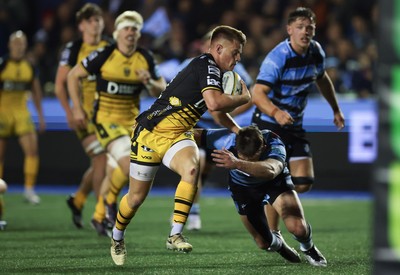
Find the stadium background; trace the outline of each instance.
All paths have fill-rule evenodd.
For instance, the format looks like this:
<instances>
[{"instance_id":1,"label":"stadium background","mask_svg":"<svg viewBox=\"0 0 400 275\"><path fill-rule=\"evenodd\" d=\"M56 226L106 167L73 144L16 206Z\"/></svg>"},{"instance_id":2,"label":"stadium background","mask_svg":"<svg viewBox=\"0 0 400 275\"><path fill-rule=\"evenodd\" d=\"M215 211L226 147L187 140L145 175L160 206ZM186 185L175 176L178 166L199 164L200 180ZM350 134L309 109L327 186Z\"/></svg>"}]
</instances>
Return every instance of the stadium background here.
<instances>
[{"instance_id":1,"label":"stadium background","mask_svg":"<svg viewBox=\"0 0 400 275\"><path fill-rule=\"evenodd\" d=\"M315 190L373 191L375 196L374 219L374 274L397 274L399 269L400 225L399 204L400 198L399 147L399 102L397 94L399 90L399 46L400 2L395 0L381 1L371 0L235 0L231 1L211 0L150 0L146 1L114 0L81 1L77 0L0 0L0 56L6 54L8 35L19 28L27 33L29 41L29 58L38 68L45 95L44 108L48 124L48 131L40 137L41 168L38 181L40 185L77 185L88 161L74 134L66 128L63 112L54 96L54 81L59 53L64 44L78 36L73 15L85 2L95 2L104 9L106 22L105 34L112 35L114 18L124 10L134 9L142 13L146 21L140 43L155 52L166 80L171 79L175 73L174 69L183 59L198 53L200 38L216 24L228 24L243 30L249 39L241 60L254 80L260 64L266 53L285 37L285 20L287 13L295 7L302 5L312 8L317 14L317 38L327 53L327 70L334 82L347 122L344 132L336 132L331 123L332 118L325 102L318 93L313 94L306 112L305 123L313 147L316 178ZM10 141L6 157L5 176L10 184L22 183L22 154L14 139ZM205 187L224 186L224 171L216 170ZM246 123L251 113L247 113L239 118L241 123ZM150 99L143 98L144 108ZM378 23L378 14L384 14ZM378 37L380 59L378 64ZM169 177L172 186L175 178ZM380 125L378 133L378 109ZM168 171L163 169L163 178ZM159 179L156 184L164 184Z\"/></svg>"},{"instance_id":2,"label":"stadium background","mask_svg":"<svg viewBox=\"0 0 400 275\"><path fill-rule=\"evenodd\" d=\"M377 22L378 8L376 1L370 0L289 1L267 0L247 0L225 1L210 0L194 1L187 0L151 1L100 0L96 1L61 0L0 0L0 41L7 41L10 32L21 29L27 33L29 41L29 59L37 66L44 93L44 112L46 116L48 131L40 136L40 163L39 184L77 184L86 166L88 161L73 133L67 129L63 111L54 96L54 80L60 51L65 44L78 36L74 16L77 9L87 2L95 2L104 9L106 22L105 35L111 35L113 28L113 20L121 12L127 9L134 9L143 14L145 21L140 44L151 49L160 63L160 70L168 81L174 76L177 65L187 57L197 54L199 50L199 39L216 24L228 24L244 31L249 39L242 57L242 62L255 80L260 64L266 53L285 37L285 20L287 12L300 5L308 6L317 13L317 39L326 50L328 71L335 84L339 99L347 120L346 128L340 133L333 127L331 110L318 92L313 93L305 117L305 124L313 147L317 180L316 189L369 191L373 160L376 156L377 143L376 136L377 125L375 92L372 83L372 76L376 66L377 56L376 42L374 34ZM10 140L6 155L5 178L10 182L22 182L22 154L15 140ZM224 171L218 170L210 176L208 186L224 186ZM251 115L251 110L237 119L243 125L248 124ZM7 54L7 43L1 42L0 47L0 56ZM149 105L152 100L144 97L142 109Z\"/></svg>"}]
</instances>

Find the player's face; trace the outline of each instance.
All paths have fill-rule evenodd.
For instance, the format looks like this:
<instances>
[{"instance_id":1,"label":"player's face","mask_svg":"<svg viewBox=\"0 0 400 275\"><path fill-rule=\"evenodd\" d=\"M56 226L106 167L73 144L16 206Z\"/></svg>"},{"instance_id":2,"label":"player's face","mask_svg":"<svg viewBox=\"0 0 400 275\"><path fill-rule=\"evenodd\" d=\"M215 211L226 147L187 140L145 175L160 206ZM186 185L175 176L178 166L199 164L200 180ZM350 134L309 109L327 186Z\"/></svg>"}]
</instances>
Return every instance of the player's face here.
<instances>
[{"instance_id":1,"label":"player's face","mask_svg":"<svg viewBox=\"0 0 400 275\"><path fill-rule=\"evenodd\" d=\"M311 41L315 34L315 23L312 23L309 18L302 17L297 19L293 22L287 26L287 31L290 37L290 41L292 46L295 51L301 54L305 53L309 46Z\"/></svg>"},{"instance_id":2,"label":"player's face","mask_svg":"<svg viewBox=\"0 0 400 275\"><path fill-rule=\"evenodd\" d=\"M138 40L140 37L140 31L135 27L128 26L123 28L118 31L117 41L118 45L123 45L127 47L131 47L136 45Z\"/></svg>"},{"instance_id":3,"label":"player's face","mask_svg":"<svg viewBox=\"0 0 400 275\"><path fill-rule=\"evenodd\" d=\"M237 41L222 40L220 44L220 48L217 51L217 52L219 56L219 62L218 64L220 68L224 71L233 70L236 64L241 60L241 56L243 48L243 46Z\"/></svg>"},{"instance_id":4,"label":"player's face","mask_svg":"<svg viewBox=\"0 0 400 275\"><path fill-rule=\"evenodd\" d=\"M9 45L10 56L15 59L22 59L25 54L25 52L27 48L27 41L25 36L17 36L19 37L14 37L10 40Z\"/></svg>"},{"instance_id":5,"label":"player's face","mask_svg":"<svg viewBox=\"0 0 400 275\"><path fill-rule=\"evenodd\" d=\"M102 17L100 16L92 16L88 19L86 19L82 20L81 25L80 23L82 32L86 33L90 35L97 35L101 34L104 29L104 21Z\"/></svg>"}]
</instances>

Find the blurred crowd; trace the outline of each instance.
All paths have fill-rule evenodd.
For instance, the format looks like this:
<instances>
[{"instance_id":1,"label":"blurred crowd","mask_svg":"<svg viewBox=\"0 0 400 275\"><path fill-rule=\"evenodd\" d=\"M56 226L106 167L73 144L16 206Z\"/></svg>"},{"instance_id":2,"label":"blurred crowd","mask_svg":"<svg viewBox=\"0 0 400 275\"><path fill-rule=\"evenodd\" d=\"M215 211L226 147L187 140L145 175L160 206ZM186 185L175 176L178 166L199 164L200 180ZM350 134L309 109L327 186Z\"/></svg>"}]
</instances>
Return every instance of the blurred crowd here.
<instances>
[{"instance_id":1,"label":"blurred crowd","mask_svg":"<svg viewBox=\"0 0 400 275\"><path fill-rule=\"evenodd\" d=\"M316 40L320 42L326 53L326 61L327 71L334 82L338 95L354 98L366 98L375 96L372 83L374 70L377 60L376 29L378 17L378 1L374 0L198 0L96 0L89 1L75 0L0 0L0 56L6 54L8 37L12 32L21 29L27 34L29 41L29 59L37 66L41 83L46 96L54 96L54 81L60 52L66 43L76 38L79 33L76 28L75 13L85 2L94 2L102 7L106 24L105 35L112 36L114 19L124 10L136 10L143 15L145 22L140 43L154 52L159 63L161 71L166 80L170 80L175 74L175 68L186 58L198 54L200 50L201 38L216 25L224 24L238 28L246 34L248 39L241 61L251 75L255 80L260 65L266 54L286 36L286 20L288 12L299 6L309 7L316 13L317 21Z\"/></svg>"}]
</instances>

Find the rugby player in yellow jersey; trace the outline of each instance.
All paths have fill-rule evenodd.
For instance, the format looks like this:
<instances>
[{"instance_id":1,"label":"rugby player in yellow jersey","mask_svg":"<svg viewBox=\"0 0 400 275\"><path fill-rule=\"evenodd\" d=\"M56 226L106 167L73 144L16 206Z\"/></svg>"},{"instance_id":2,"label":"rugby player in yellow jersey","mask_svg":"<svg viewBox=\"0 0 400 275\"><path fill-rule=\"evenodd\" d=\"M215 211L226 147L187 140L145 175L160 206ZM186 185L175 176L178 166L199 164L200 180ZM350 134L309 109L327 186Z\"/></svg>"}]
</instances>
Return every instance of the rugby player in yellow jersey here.
<instances>
[{"instance_id":1,"label":"rugby player in yellow jersey","mask_svg":"<svg viewBox=\"0 0 400 275\"><path fill-rule=\"evenodd\" d=\"M115 265L123 265L126 259L126 251L124 237L126 228L149 193L156 173L161 163L181 176L176 189L172 227L166 242L167 249L188 252L192 251L192 246L182 234L197 188L197 183L199 172L199 150L194 140L193 128L203 114L208 110L215 113L221 124L233 132L237 132L240 128L227 113L239 106L247 103L250 99L250 93L242 80L243 94L234 96L223 93L222 80L223 72L233 69L240 60L246 37L240 30L227 26L218 26L213 30L209 52L196 57L182 70L174 78L151 107L138 116L131 141L131 158L129 191L120 201L116 222L112 232L111 247L111 255Z\"/></svg>"},{"instance_id":2,"label":"rugby player in yellow jersey","mask_svg":"<svg viewBox=\"0 0 400 275\"><path fill-rule=\"evenodd\" d=\"M115 30L113 34L116 44L110 45L101 50L93 52L79 64L72 69L68 76L68 89L73 105L72 110L75 124L78 129L83 129L87 127L88 119L83 109L79 91L79 79L92 75L96 75L96 101L92 120L95 126L96 135L102 146L123 171L119 178L123 177L125 184L128 182L130 157L130 137L133 125L140 109L140 95L142 91L147 90L151 96L158 96L166 86L165 79L159 75L156 63L151 52L136 45L140 37L143 20L141 15L134 11L125 11L115 20ZM110 187L114 196L122 189L123 185ZM106 176L112 179L112 174Z\"/></svg>"},{"instance_id":3,"label":"rugby player in yellow jersey","mask_svg":"<svg viewBox=\"0 0 400 275\"><path fill-rule=\"evenodd\" d=\"M93 51L111 44L112 40L102 36L104 25L104 21L102 15L102 11L98 5L91 3L86 3L76 14L76 19L81 36L81 38L68 43L62 52L57 72L55 84L55 93L61 104L65 112L67 121L70 128L75 130L83 148L92 162L84 174L78 189L74 194L68 196L67 203L72 212L72 216L73 222L77 228L83 228L82 215L82 210L88 196L93 189L97 199L100 194L100 187L105 175L106 159L105 151L97 139L95 134L94 125L88 120L87 127L78 129L74 123L68 95L66 87L68 73L75 65L79 63ZM82 106L88 119L93 116L93 107L95 98L96 88L95 76L89 76L81 79L81 90ZM92 225L101 222L103 218L99 218L100 222L92 221Z\"/></svg>"},{"instance_id":4,"label":"rugby player in yellow jersey","mask_svg":"<svg viewBox=\"0 0 400 275\"><path fill-rule=\"evenodd\" d=\"M25 200L32 204L36 204L40 203L40 199L34 190L39 169L38 139L34 124L27 106L27 102L31 92L33 101L38 115L39 120L38 131L44 131L46 127L41 103L42 94L41 85L33 67L25 57L27 46L27 39L25 34L19 30L10 35L8 46L10 55L0 60L0 178L3 178L3 169L7 138L16 136L24 154L24 194Z\"/></svg>"}]
</instances>

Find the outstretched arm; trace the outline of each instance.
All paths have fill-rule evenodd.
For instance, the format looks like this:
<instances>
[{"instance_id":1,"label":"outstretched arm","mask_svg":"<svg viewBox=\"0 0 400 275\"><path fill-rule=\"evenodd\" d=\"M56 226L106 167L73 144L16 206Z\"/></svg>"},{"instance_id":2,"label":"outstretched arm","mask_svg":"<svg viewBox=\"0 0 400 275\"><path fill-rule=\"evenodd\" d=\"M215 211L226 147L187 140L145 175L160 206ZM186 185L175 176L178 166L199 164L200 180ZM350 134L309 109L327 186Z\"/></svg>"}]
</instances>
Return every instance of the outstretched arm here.
<instances>
[{"instance_id":1,"label":"outstretched arm","mask_svg":"<svg viewBox=\"0 0 400 275\"><path fill-rule=\"evenodd\" d=\"M321 78L317 80L317 84L321 93L327 101L331 107L334 114L334 123L338 129L339 130L343 129L345 125L345 121L344 116L338 104L335 91L334 86L330 78L326 72L325 72L322 78Z\"/></svg>"},{"instance_id":2,"label":"outstretched arm","mask_svg":"<svg viewBox=\"0 0 400 275\"><path fill-rule=\"evenodd\" d=\"M233 153L225 148L221 150L214 150L211 155L217 167L221 167L232 170L236 169L246 173L254 177L264 178L267 180L272 180L281 173L284 167L282 162L275 159L269 158L265 160L259 161L249 161L241 159L235 157Z\"/></svg>"}]
</instances>

